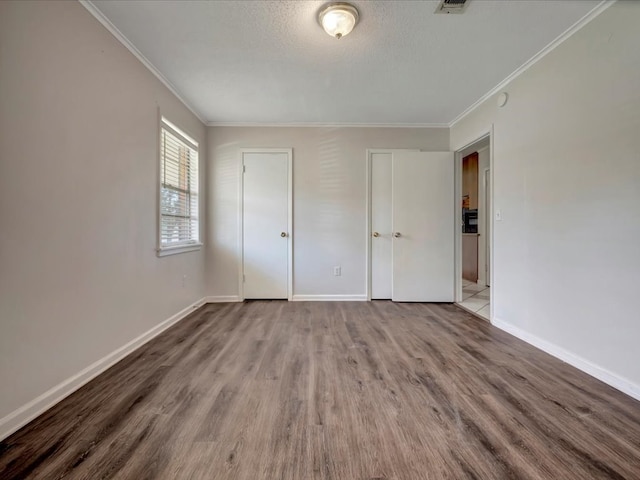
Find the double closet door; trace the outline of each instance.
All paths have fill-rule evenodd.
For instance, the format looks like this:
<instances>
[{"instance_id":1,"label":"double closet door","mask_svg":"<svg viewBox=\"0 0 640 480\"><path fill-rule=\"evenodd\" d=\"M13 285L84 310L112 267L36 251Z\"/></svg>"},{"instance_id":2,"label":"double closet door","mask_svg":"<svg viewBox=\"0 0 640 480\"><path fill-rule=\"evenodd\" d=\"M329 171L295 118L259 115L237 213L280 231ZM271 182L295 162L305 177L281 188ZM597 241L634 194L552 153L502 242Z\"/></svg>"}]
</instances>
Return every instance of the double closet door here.
<instances>
[{"instance_id":1,"label":"double closet door","mask_svg":"<svg viewBox=\"0 0 640 480\"><path fill-rule=\"evenodd\" d=\"M371 153L371 299L390 299L401 302L454 302L454 245L455 213L454 186L454 161L452 152L426 152L397 150L384 153Z\"/></svg>"}]
</instances>

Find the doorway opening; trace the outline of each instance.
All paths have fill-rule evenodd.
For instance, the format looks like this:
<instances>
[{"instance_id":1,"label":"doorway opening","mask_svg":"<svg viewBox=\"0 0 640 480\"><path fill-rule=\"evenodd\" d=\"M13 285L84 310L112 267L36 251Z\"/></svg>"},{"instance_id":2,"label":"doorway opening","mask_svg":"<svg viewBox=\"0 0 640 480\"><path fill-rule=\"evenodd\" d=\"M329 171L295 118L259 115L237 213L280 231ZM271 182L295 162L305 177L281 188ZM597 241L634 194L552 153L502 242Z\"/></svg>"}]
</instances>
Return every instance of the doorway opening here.
<instances>
[{"instance_id":1,"label":"doorway opening","mask_svg":"<svg viewBox=\"0 0 640 480\"><path fill-rule=\"evenodd\" d=\"M458 260L457 277L457 304L467 310L487 320L491 320L491 201L492 197L491 180L491 135L487 134L456 152L458 201L456 211L460 226L457 230L457 256Z\"/></svg>"}]
</instances>

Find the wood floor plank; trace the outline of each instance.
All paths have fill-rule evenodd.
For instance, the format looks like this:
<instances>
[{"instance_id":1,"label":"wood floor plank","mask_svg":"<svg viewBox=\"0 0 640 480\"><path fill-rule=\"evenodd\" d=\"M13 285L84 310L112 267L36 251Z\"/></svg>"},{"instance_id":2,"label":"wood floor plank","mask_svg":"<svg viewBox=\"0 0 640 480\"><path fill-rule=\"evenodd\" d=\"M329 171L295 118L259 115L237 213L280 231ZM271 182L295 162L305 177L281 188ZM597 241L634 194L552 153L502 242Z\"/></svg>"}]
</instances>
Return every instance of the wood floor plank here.
<instances>
[{"instance_id":1,"label":"wood floor plank","mask_svg":"<svg viewBox=\"0 0 640 480\"><path fill-rule=\"evenodd\" d=\"M242 304L208 304L148 343L4 441L0 442L0 479L236 479L240 480L305 479L339 480L490 479L640 479L640 403L450 304L398 304L390 302L309 302L253 301Z\"/></svg>"}]
</instances>

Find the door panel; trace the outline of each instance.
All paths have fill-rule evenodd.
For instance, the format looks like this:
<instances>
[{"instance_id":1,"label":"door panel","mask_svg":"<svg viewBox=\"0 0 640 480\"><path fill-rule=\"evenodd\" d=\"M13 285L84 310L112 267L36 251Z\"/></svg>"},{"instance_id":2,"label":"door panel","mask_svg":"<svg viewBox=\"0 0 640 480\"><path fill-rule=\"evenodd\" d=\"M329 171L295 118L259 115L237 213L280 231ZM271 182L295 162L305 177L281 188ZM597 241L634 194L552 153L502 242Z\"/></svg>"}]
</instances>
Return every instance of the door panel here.
<instances>
[{"instance_id":1,"label":"door panel","mask_svg":"<svg viewBox=\"0 0 640 480\"><path fill-rule=\"evenodd\" d=\"M393 242L393 271L392 300L397 301L428 302L452 302L454 298L454 169L453 152L394 152L392 163L392 208L394 237Z\"/></svg>"},{"instance_id":2,"label":"door panel","mask_svg":"<svg viewBox=\"0 0 640 480\"><path fill-rule=\"evenodd\" d=\"M371 299L390 299L392 294L392 184L391 180L392 166L392 153L371 153L371 231L372 235L371 242Z\"/></svg>"},{"instance_id":3,"label":"door panel","mask_svg":"<svg viewBox=\"0 0 640 480\"><path fill-rule=\"evenodd\" d=\"M243 178L243 255L244 277L244 299L286 299L288 295L288 243L290 239L288 228L288 196L289 162L287 153L244 153L243 154L244 173Z\"/></svg>"}]
</instances>

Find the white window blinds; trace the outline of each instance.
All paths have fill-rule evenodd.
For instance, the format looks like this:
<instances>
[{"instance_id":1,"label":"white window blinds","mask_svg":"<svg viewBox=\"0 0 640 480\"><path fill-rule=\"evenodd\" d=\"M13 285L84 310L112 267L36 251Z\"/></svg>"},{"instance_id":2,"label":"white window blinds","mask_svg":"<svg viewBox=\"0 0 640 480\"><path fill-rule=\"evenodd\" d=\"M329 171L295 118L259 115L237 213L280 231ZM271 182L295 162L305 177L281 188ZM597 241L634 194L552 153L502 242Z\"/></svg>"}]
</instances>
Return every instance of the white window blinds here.
<instances>
[{"instance_id":1,"label":"white window blinds","mask_svg":"<svg viewBox=\"0 0 640 480\"><path fill-rule=\"evenodd\" d=\"M160 215L159 237L160 250L195 245L199 244L198 195L199 178L198 173L198 144L192 140L163 118L161 123L160 144Z\"/></svg>"}]
</instances>

